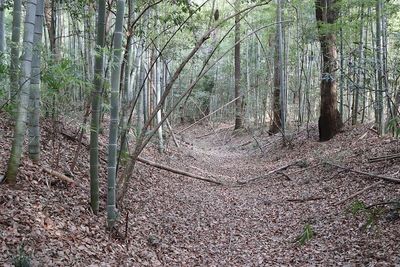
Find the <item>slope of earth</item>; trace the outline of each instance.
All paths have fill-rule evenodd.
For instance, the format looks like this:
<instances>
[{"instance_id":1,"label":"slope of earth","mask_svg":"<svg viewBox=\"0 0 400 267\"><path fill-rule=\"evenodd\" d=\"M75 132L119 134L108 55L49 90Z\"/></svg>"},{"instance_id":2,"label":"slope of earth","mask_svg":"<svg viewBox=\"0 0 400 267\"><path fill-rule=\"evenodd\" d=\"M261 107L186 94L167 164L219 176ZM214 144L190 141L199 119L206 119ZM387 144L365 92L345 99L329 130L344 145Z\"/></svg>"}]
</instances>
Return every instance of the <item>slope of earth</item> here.
<instances>
[{"instance_id":1,"label":"slope of earth","mask_svg":"<svg viewBox=\"0 0 400 267\"><path fill-rule=\"evenodd\" d=\"M317 129L312 126L309 132L303 131L291 137L291 145L283 148L280 137L245 131L233 132L231 128L224 126L214 129L203 126L195 128L177 137L181 148L176 148L170 139L165 154L158 154L154 146L148 149L144 156L158 163L223 182L222 186L207 183L143 165L138 165L132 179L131 188L123 204L118 234L109 234L105 229L105 149L106 137L102 136L101 185L101 209L98 217L92 214L89 207L88 147L84 146L78 155L78 163L74 172L74 178L79 186L71 186L44 172L42 167L47 166L65 174L73 160L78 143L73 132L66 131L74 127L64 124L58 130L57 139L52 135L51 124L46 122L43 132L43 153L41 167L36 166L25 156L16 190L4 185L0 185L0 262L6 265L11 263L22 244L34 266L251 266L290 265L294 266L317 265L389 265L400 264L400 222L388 212L388 204L353 215L347 211L349 206L358 206L400 199L400 187L397 183L382 182L342 204L334 205L379 180L352 172L350 168L397 178L400 170L399 159L369 164L367 158L400 152L400 142L389 138L379 138L366 126L350 127L329 142L317 142ZM10 121L0 114L0 175L4 174L12 137ZM314 236L302 246L295 241L307 225ZM347 169L339 169L323 162L331 162L342 165ZM83 144L89 141L84 135Z\"/></svg>"}]
</instances>

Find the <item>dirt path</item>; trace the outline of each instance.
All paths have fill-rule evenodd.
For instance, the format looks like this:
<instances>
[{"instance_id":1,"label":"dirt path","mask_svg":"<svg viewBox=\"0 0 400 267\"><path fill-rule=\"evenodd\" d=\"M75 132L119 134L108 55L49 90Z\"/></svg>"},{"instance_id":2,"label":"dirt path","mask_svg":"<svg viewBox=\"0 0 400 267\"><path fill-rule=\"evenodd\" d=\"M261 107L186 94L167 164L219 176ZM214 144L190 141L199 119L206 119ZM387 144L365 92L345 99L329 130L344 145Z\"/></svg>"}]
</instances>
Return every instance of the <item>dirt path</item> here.
<instances>
[{"instance_id":1,"label":"dirt path","mask_svg":"<svg viewBox=\"0 0 400 267\"><path fill-rule=\"evenodd\" d=\"M159 206L155 213L146 215L152 217L154 234L160 239L160 246L154 247L154 262L167 266L173 265L232 266L255 266L288 265L304 266L310 264L335 265L343 263L364 264L371 263L400 262L395 252L399 245L392 236L399 236L399 223L379 225L379 230L372 229L366 231L359 229L365 219L361 216L356 218L343 211L343 207L334 207L333 203L370 182L361 180L359 185L339 177L340 181L328 177L335 174L335 170L325 168L311 169L287 181L283 176L273 175L260 181L242 186L224 186L220 187L188 180L180 176L179 183L168 180L164 193L157 195L147 204L152 207ZM171 164L199 174L210 174L229 185L235 184L237 180L245 180L253 178L295 160L308 159L312 165L314 151L292 151L288 149L282 149L278 143L263 155L254 143L246 145L252 138L247 134L232 136L231 130L226 130L201 138L204 133L196 131L187 134L185 140L193 145L185 145L181 157L171 159ZM294 241L308 223L314 231L314 238L302 247ZM322 149L329 149L329 144L314 143ZM298 171L300 167L294 167L287 171ZM328 153L335 153L334 149Z\"/></svg>"},{"instance_id":2,"label":"dirt path","mask_svg":"<svg viewBox=\"0 0 400 267\"><path fill-rule=\"evenodd\" d=\"M172 142L164 155L160 155L153 149L148 149L143 156L157 162L224 182L225 186L218 186L138 164L121 215L118 236L112 236L105 230L105 179L101 180L101 192L100 215L94 216L88 207L88 190L69 186L42 172L24 159L17 190L0 187L0 263L10 264L22 243L31 258L32 266L283 266L376 265L381 266L399 264L400 239L400 220L388 220L383 212L371 226L365 227L367 214L352 215L346 211L353 200L335 207L335 203L372 184L375 180L321 165L308 169L323 160L331 160L361 170L397 177L400 172L398 161L369 164L366 158L400 151L400 142L389 139L379 139L364 126L348 129L329 142L321 143L316 141L317 130L312 127L309 137L304 131L293 138L293 148L282 148L279 138L257 133L253 135L263 149L263 154L251 134L245 132L232 134L232 129L221 125L213 135L210 128L199 126L180 137L181 149L175 148ZM368 204L400 198L400 185L385 182L355 198ZM249 184L238 185L236 181L242 181L263 175L277 168L302 159L304 169L294 166L284 171L290 177L290 181L280 174L274 174ZM80 153L76 173L85 188L89 188L88 167L88 150ZM61 165L57 170L61 172L72 158L77 144L69 140L60 139L63 149L60 158ZM313 229L314 237L302 247L295 240L307 224ZM0 140L1 169L3 173L10 145L9 139ZM51 164L54 153L50 146L43 146L42 164ZM102 164L101 177L106 177L106 166ZM11 129L3 128L7 136L11 136ZM107 139L103 136L103 151Z\"/></svg>"}]
</instances>

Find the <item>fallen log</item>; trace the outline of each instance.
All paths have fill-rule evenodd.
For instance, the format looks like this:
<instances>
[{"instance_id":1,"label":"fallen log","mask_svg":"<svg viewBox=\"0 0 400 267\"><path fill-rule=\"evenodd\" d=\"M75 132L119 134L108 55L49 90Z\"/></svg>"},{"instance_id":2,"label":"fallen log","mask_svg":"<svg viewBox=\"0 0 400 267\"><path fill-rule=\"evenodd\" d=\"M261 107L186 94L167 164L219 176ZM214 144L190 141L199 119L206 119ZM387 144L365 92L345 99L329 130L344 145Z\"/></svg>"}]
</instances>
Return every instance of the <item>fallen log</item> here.
<instances>
[{"instance_id":1,"label":"fallen log","mask_svg":"<svg viewBox=\"0 0 400 267\"><path fill-rule=\"evenodd\" d=\"M371 177L377 178L389 181L391 182L400 183L400 179L395 178L377 174L361 171L346 167L334 163L328 162L324 162L324 164L328 165L348 171L355 173L361 174L366 176Z\"/></svg>"},{"instance_id":2,"label":"fallen log","mask_svg":"<svg viewBox=\"0 0 400 267\"><path fill-rule=\"evenodd\" d=\"M361 190L358 191L342 200L338 202L334 203L334 206L340 205L349 200L365 192L370 189L383 183L383 180L379 180L373 184L366 187Z\"/></svg>"},{"instance_id":3,"label":"fallen log","mask_svg":"<svg viewBox=\"0 0 400 267\"><path fill-rule=\"evenodd\" d=\"M157 163L141 157L140 156L137 160L141 163L160 169L185 176L199 180L215 184L219 185L223 185L223 183L210 179L194 174L190 173L184 171L160 164Z\"/></svg>"}]
</instances>

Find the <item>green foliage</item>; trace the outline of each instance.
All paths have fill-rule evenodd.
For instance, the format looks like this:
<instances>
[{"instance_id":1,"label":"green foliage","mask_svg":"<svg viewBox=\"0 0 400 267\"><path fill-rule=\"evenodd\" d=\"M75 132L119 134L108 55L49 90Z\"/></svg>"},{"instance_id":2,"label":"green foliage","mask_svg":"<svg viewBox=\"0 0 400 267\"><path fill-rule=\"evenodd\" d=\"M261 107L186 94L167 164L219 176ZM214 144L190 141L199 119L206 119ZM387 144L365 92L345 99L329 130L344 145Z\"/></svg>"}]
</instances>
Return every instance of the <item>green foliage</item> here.
<instances>
[{"instance_id":1,"label":"green foliage","mask_svg":"<svg viewBox=\"0 0 400 267\"><path fill-rule=\"evenodd\" d=\"M395 137L398 138L400 137L400 116L397 116L388 121L388 125L387 127L389 132L392 132Z\"/></svg>"},{"instance_id":2,"label":"green foliage","mask_svg":"<svg viewBox=\"0 0 400 267\"><path fill-rule=\"evenodd\" d=\"M356 215L364 211L365 211L366 206L363 201L357 200L353 202L352 202L350 206L348 207L347 211L351 213L352 215Z\"/></svg>"},{"instance_id":3,"label":"green foliage","mask_svg":"<svg viewBox=\"0 0 400 267\"><path fill-rule=\"evenodd\" d=\"M362 226L361 228L363 229L367 229L372 227L372 226L376 224L376 222L379 218L379 217L382 213L382 209L378 208L367 207L364 202L363 202L359 200L355 200L347 209L348 213L349 211L353 216L360 215L364 215L365 217L365 222Z\"/></svg>"},{"instance_id":4,"label":"green foliage","mask_svg":"<svg viewBox=\"0 0 400 267\"><path fill-rule=\"evenodd\" d=\"M13 259L13 265L16 267L30 267L31 265L31 258L27 253L25 250L23 245L22 245L18 248L17 253L17 254Z\"/></svg>"},{"instance_id":5,"label":"green foliage","mask_svg":"<svg viewBox=\"0 0 400 267\"><path fill-rule=\"evenodd\" d=\"M312 239L314 235L314 232L311 225L307 223L304 227L303 230L303 232L296 238L296 242L297 242L301 245L303 245Z\"/></svg>"}]
</instances>

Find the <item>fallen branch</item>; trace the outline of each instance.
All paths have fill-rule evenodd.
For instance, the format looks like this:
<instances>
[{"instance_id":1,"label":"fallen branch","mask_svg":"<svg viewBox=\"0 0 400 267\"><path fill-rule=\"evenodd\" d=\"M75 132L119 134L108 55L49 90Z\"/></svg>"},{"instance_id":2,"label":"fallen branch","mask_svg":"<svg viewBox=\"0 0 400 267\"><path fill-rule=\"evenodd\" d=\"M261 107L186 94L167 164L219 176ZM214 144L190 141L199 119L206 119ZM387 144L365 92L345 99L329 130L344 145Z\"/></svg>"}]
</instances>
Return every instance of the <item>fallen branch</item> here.
<instances>
[{"instance_id":1,"label":"fallen branch","mask_svg":"<svg viewBox=\"0 0 400 267\"><path fill-rule=\"evenodd\" d=\"M383 180L378 180L380 181L376 182L373 184L366 187L361 190L358 191L351 195L340 201L335 203L334 206L340 205L349 200L365 192L370 189L383 183Z\"/></svg>"},{"instance_id":2,"label":"fallen branch","mask_svg":"<svg viewBox=\"0 0 400 267\"><path fill-rule=\"evenodd\" d=\"M299 170L293 171L294 172L287 173L287 175L292 176L292 175L300 173L313 168L317 167L321 165L321 163L317 163L317 164L304 168L303 168Z\"/></svg>"},{"instance_id":3,"label":"fallen branch","mask_svg":"<svg viewBox=\"0 0 400 267\"><path fill-rule=\"evenodd\" d=\"M385 180L392 182L399 183L400 183L400 179L395 178L372 173L361 171L346 167L336 164L329 162L324 162L324 164L332 166L338 168L346 170L351 172L360 174L365 175L371 177L379 178Z\"/></svg>"},{"instance_id":4,"label":"fallen branch","mask_svg":"<svg viewBox=\"0 0 400 267\"><path fill-rule=\"evenodd\" d=\"M260 176L244 181L237 181L238 184L245 184L256 181L262 179L264 179L271 175L275 173L279 173L281 175L283 174L278 172L280 172L287 169L288 168L292 166L298 165L299 161L295 161L297 162L290 163L278 168L271 171L266 174Z\"/></svg>"},{"instance_id":5,"label":"fallen branch","mask_svg":"<svg viewBox=\"0 0 400 267\"><path fill-rule=\"evenodd\" d=\"M219 185L223 185L223 183L216 181L200 176L193 174L177 169L172 168L164 165L159 164L144 158L139 157L137 160L142 163L145 164L149 165L153 167L171 172L199 180L215 184Z\"/></svg>"},{"instance_id":6,"label":"fallen branch","mask_svg":"<svg viewBox=\"0 0 400 267\"><path fill-rule=\"evenodd\" d=\"M41 169L52 176L67 182L71 184L75 185L83 189L87 189L84 186L78 183L74 180L67 176L61 173L46 167L44 167Z\"/></svg>"},{"instance_id":7,"label":"fallen branch","mask_svg":"<svg viewBox=\"0 0 400 267\"><path fill-rule=\"evenodd\" d=\"M304 202L313 201L317 200L326 199L326 197L318 196L315 196L306 198L294 199L286 199L286 201L291 202Z\"/></svg>"},{"instance_id":8,"label":"fallen branch","mask_svg":"<svg viewBox=\"0 0 400 267\"><path fill-rule=\"evenodd\" d=\"M375 162L377 162L389 160L396 159L400 158L400 153L395 153L397 154L394 154L382 156L370 158L367 160L372 163Z\"/></svg>"}]
</instances>

